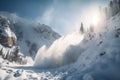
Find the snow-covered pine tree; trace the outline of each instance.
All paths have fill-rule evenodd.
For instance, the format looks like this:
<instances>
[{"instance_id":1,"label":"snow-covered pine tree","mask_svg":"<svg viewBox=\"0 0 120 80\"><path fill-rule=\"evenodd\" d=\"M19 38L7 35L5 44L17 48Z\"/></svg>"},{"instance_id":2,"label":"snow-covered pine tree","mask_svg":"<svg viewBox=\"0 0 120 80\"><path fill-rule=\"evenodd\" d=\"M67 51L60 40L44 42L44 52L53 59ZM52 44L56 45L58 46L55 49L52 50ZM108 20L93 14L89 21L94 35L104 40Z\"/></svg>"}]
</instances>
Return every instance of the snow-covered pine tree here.
<instances>
[{"instance_id":1,"label":"snow-covered pine tree","mask_svg":"<svg viewBox=\"0 0 120 80\"><path fill-rule=\"evenodd\" d=\"M108 8L106 6L104 9L104 13L106 17L106 20L108 18L107 14L108 16Z\"/></svg>"},{"instance_id":2,"label":"snow-covered pine tree","mask_svg":"<svg viewBox=\"0 0 120 80\"><path fill-rule=\"evenodd\" d=\"M92 23L89 28L88 35L88 36L91 41L94 36L94 25Z\"/></svg>"},{"instance_id":3,"label":"snow-covered pine tree","mask_svg":"<svg viewBox=\"0 0 120 80\"><path fill-rule=\"evenodd\" d=\"M82 35L84 33L84 29L83 24L81 21L80 32Z\"/></svg>"},{"instance_id":4,"label":"snow-covered pine tree","mask_svg":"<svg viewBox=\"0 0 120 80\"><path fill-rule=\"evenodd\" d=\"M111 2L110 0L109 7L109 17L116 15L120 10L120 0L112 0Z\"/></svg>"},{"instance_id":5,"label":"snow-covered pine tree","mask_svg":"<svg viewBox=\"0 0 120 80\"><path fill-rule=\"evenodd\" d=\"M118 0L118 9L120 13L120 0Z\"/></svg>"},{"instance_id":6,"label":"snow-covered pine tree","mask_svg":"<svg viewBox=\"0 0 120 80\"><path fill-rule=\"evenodd\" d=\"M110 11L109 15L110 13L110 18L113 14L113 1L110 1L109 8L110 6L109 13Z\"/></svg>"},{"instance_id":7,"label":"snow-covered pine tree","mask_svg":"<svg viewBox=\"0 0 120 80\"><path fill-rule=\"evenodd\" d=\"M113 16L117 14L119 10L118 0L117 2L117 0L113 0Z\"/></svg>"}]
</instances>

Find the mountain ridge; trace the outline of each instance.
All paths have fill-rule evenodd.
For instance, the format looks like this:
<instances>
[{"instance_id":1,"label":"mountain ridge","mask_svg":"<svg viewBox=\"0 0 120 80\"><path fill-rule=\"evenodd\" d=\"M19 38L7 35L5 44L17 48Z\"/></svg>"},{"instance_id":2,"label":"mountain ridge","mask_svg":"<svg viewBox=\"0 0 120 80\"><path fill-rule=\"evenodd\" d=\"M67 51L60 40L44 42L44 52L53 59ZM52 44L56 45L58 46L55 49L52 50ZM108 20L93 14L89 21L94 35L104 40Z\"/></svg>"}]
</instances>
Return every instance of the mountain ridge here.
<instances>
[{"instance_id":1,"label":"mountain ridge","mask_svg":"<svg viewBox=\"0 0 120 80\"><path fill-rule=\"evenodd\" d=\"M31 22L14 14L15 13L4 12L0 12L0 16L2 16L6 17L6 20L9 21L9 26L12 32L14 32L17 38L17 45L20 46L20 52L22 53L26 56L32 56L33 60L34 59L34 55L35 56L38 49L40 47L43 45L45 45L49 47L49 46L52 42L60 37L60 35L56 32L52 30L53 29L48 26L47 25L34 22L31 23Z\"/></svg>"}]
</instances>

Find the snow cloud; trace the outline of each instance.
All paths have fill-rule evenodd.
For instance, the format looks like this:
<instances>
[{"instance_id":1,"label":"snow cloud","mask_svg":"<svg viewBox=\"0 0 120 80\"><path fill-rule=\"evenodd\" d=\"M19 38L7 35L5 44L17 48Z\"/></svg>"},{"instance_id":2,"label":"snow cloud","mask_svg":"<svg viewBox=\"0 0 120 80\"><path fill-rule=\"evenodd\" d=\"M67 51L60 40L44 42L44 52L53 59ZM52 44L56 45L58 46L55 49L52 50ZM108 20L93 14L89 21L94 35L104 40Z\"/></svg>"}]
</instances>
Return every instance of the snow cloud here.
<instances>
[{"instance_id":1,"label":"snow cloud","mask_svg":"<svg viewBox=\"0 0 120 80\"><path fill-rule=\"evenodd\" d=\"M50 9L45 11L40 21L43 21L40 23L43 23L47 25L50 25L51 21L52 21L53 17L54 8L50 8Z\"/></svg>"},{"instance_id":2,"label":"snow cloud","mask_svg":"<svg viewBox=\"0 0 120 80\"><path fill-rule=\"evenodd\" d=\"M69 35L65 36L64 36L59 39L55 41L54 42L47 50L46 46L41 47L37 53L35 60L34 66L36 67L43 68L53 68L68 64L69 64L76 61L78 58L80 54L80 52L77 52L79 48L76 48L76 44L77 46L82 40L84 36L83 37L83 33L82 36L79 32L75 32Z\"/></svg>"},{"instance_id":3,"label":"snow cloud","mask_svg":"<svg viewBox=\"0 0 120 80\"><path fill-rule=\"evenodd\" d=\"M37 18L37 20L41 23L47 24L47 25L51 26L54 30L63 35L69 34L71 32L78 30L80 26L81 22L83 22L84 26L87 26L88 28L89 21L87 20L90 20L88 16L90 16L89 13L91 13L92 9L91 11L91 7L94 7L98 9L99 7L99 5L103 5L104 0L103 2L102 0L100 1L95 0L97 1L92 0L94 1L84 0L86 1L82 0L84 1L74 0L75 1L71 0L65 0L67 1L61 0L53 0L53 4L45 10L45 11L41 17ZM95 5L98 4L97 6Z\"/></svg>"}]
</instances>

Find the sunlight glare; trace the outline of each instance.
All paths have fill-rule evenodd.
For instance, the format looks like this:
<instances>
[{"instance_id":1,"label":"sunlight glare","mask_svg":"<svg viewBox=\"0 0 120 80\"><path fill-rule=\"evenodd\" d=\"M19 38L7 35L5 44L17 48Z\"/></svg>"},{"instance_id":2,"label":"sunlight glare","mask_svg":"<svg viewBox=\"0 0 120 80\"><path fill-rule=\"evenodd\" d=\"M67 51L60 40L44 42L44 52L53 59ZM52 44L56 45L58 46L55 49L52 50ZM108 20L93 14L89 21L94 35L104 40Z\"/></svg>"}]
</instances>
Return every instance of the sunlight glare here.
<instances>
[{"instance_id":1,"label":"sunlight glare","mask_svg":"<svg viewBox=\"0 0 120 80\"><path fill-rule=\"evenodd\" d=\"M99 15L95 14L92 18L92 22L91 23L95 26L97 26L99 22Z\"/></svg>"}]
</instances>

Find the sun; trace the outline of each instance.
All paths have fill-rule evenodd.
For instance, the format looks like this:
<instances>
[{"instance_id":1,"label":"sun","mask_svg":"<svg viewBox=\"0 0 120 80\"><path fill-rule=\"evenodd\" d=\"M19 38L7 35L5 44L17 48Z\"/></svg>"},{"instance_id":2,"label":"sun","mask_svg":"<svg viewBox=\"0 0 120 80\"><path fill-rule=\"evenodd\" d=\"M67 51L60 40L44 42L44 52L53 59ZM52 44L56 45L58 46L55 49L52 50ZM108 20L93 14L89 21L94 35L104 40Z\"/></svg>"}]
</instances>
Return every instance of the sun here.
<instances>
[{"instance_id":1,"label":"sun","mask_svg":"<svg viewBox=\"0 0 120 80\"><path fill-rule=\"evenodd\" d=\"M91 23L95 26L97 26L99 22L99 15L95 14L94 16L93 14L92 21Z\"/></svg>"}]
</instances>

